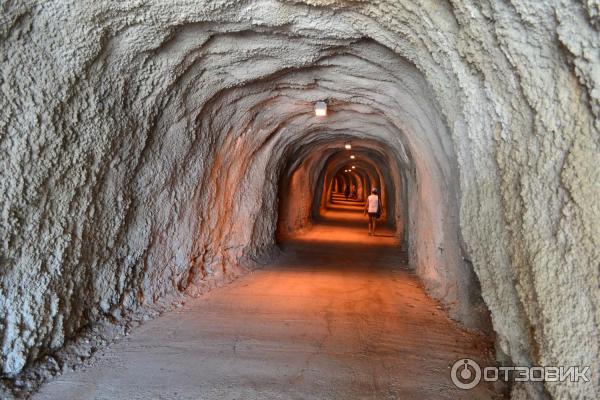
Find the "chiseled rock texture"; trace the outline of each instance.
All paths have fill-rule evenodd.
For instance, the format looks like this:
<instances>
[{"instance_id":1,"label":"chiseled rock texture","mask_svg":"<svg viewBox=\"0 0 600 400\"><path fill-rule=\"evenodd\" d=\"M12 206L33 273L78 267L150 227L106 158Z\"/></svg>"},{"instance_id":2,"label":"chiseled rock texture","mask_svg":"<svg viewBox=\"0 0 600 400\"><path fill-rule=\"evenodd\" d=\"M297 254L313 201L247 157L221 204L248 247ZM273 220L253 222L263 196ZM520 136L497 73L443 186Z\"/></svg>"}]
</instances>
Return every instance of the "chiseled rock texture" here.
<instances>
[{"instance_id":1,"label":"chiseled rock texture","mask_svg":"<svg viewBox=\"0 0 600 400\"><path fill-rule=\"evenodd\" d=\"M477 288L491 314L499 361L520 365L590 365L595 373L590 384L514 384L512 398L600 398L599 364L600 356L600 3L596 0L426 0L186 1L168 0L115 2L84 0L53 2L17 0L0 4L0 325L2 373L10 377L79 336L86 327L106 318L118 319L174 293L189 292L241 272L238 263L265 255L274 245L280 184L297 155L305 158L306 176L298 181L298 188L318 177L323 164L313 153L325 153L348 137L376 144L394 161L389 174L398 185L396 218L402 222L411 263L432 295L446 304L452 316L470 326L477 326ZM311 102L329 98L333 112L325 119L314 118Z\"/></svg>"}]
</instances>

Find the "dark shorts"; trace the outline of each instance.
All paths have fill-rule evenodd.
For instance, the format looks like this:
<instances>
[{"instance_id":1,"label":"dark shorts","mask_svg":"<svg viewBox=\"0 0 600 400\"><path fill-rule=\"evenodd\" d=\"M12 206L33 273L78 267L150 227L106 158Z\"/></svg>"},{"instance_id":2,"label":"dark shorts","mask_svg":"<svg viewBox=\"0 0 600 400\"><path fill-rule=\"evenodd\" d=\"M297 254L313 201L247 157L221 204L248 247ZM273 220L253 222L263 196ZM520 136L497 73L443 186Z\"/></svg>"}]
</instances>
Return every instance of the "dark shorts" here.
<instances>
[{"instance_id":1,"label":"dark shorts","mask_svg":"<svg viewBox=\"0 0 600 400\"><path fill-rule=\"evenodd\" d=\"M377 217L377 213L369 213L371 212L368 213L369 217L375 217L375 218Z\"/></svg>"}]
</instances>

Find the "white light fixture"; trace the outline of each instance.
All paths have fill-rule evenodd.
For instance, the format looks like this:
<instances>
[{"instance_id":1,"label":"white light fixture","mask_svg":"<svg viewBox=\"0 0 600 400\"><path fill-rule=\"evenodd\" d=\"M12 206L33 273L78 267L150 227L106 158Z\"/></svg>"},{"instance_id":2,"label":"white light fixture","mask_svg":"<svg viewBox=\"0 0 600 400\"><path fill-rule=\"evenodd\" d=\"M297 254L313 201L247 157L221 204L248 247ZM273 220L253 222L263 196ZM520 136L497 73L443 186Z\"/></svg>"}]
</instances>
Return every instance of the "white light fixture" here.
<instances>
[{"instance_id":1,"label":"white light fixture","mask_svg":"<svg viewBox=\"0 0 600 400\"><path fill-rule=\"evenodd\" d=\"M327 103L324 101L318 101L314 103L315 115L318 116L326 116L327 114Z\"/></svg>"},{"instance_id":2,"label":"white light fixture","mask_svg":"<svg viewBox=\"0 0 600 400\"><path fill-rule=\"evenodd\" d=\"M356 166L352 166L352 169L356 169Z\"/></svg>"},{"instance_id":3,"label":"white light fixture","mask_svg":"<svg viewBox=\"0 0 600 400\"><path fill-rule=\"evenodd\" d=\"M352 147L350 143L346 143L345 145L345 149L350 150Z\"/></svg>"},{"instance_id":4,"label":"white light fixture","mask_svg":"<svg viewBox=\"0 0 600 400\"><path fill-rule=\"evenodd\" d=\"M355 159L355 155L351 155L350 157L351 159Z\"/></svg>"}]
</instances>

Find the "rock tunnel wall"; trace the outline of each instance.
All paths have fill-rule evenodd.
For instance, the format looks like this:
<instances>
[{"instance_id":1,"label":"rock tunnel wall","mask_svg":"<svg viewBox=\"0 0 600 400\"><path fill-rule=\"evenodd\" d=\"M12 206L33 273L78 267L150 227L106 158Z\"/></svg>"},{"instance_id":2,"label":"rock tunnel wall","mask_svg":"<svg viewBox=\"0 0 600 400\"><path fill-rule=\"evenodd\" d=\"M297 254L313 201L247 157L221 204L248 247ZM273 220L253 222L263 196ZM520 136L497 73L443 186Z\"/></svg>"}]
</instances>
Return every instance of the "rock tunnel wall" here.
<instances>
[{"instance_id":1,"label":"rock tunnel wall","mask_svg":"<svg viewBox=\"0 0 600 400\"><path fill-rule=\"evenodd\" d=\"M315 196L315 189L319 184L319 180L318 171L324 167L324 162L323 153L319 152L315 152L303 155L298 153L288 159L293 160L282 173L279 184L278 196L279 215L277 236L279 240L284 240L292 235L300 233L307 230L312 226L313 200Z\"/></svg>"},{"instance_id":2,"label":"rock tunnel wall","mask_svg":"<svg viewBox=\"0 0 600 400\"><path fill-rule=\"evenodd\" d=\"M277 221L278 183L290 155L325 135L345 134L381 142L394 151L404 175L411 261L435 296L452 303L443 275L451 274L457 283L473 269L496 331L498 359L521 365L597 365L599 354L600 289L599 158L599 4L595 1L391 1L312 0L304 2L246 1L116 3L83 1L53 3L20 1L4 3L0 24L1 91L0 102L0 314L3 374L14 375L36 359L59 348L84 327L106 317L118 318L162 297L235 274L239 260L256 258L272 248ZM534 398L545 393L555 398L599 397L598 375L590 385L514 385L513 398ZM340 107L326 121L313 118L312 101L335 97Z\"/></svg>"}]
</instances>

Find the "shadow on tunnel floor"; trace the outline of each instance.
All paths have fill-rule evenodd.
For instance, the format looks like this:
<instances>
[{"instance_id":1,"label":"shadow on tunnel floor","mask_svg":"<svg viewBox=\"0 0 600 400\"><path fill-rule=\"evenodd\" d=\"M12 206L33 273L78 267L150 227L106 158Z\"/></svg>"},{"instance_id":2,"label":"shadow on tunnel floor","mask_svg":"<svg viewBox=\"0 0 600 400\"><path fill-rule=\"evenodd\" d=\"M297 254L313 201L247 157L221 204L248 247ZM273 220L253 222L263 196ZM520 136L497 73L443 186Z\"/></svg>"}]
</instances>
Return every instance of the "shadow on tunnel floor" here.
<instances>
[{"instance_id":1,"label":"shadow on tunnel floor","mask_svg":"<svg viewBox=\"0 0 600 400\"><path fill-rule=\"evenodd\" d=\"M280 269L290 268L309 270L344 271L356 271L361 270L365 272L397 270L395 269L409 270L407 253L402 251L400 247L374 243L370 244L360 244L349 242L340 242L336 243L297 239L297 238L280 243L282 253L275 268Z\"/></svg>"}]
</instances>

